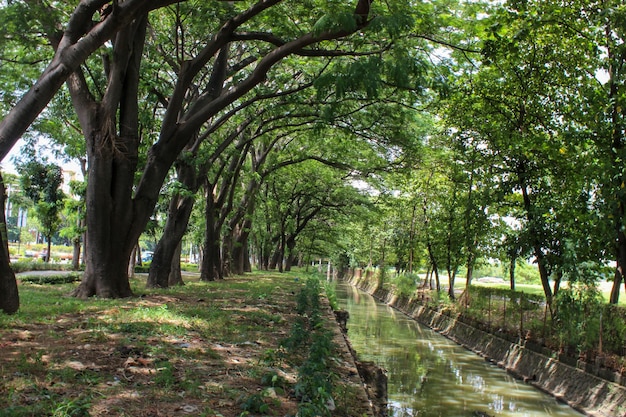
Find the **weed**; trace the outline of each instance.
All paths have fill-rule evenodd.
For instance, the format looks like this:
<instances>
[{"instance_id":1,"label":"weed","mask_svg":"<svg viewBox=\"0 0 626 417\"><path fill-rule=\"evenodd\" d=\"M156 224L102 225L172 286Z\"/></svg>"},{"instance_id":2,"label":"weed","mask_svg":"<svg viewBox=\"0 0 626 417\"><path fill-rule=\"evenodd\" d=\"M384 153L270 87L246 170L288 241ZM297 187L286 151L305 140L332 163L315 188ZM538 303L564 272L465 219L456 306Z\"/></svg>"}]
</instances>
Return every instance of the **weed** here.
<instances>
[{"instance_id":1,"label":"weed","mask_svg":"<svg viewBox=\"0 0 626 417\"><path fill-rule=\"evenodd\" d=\"M259 393L248 396L242 403L241 407L244 412L253 413L258 413L267 414L270 409L269 404L266 403L266 395L263 393Z\"/></svg>"},{"instance_id":2,"label":"weed","mask_svg":"<svg viewBox=\"0 0 626 417\"><path fill-rule=\"evenodd\" d=\"M163 361L156 364L157 373L153 381L156 386L168 389L176 385L177 381L176 377L174 372L175 370L174 366L168 361Z\"/></svg>"},{"instance_id":3,"label":"weed","mask_svg":"<svg viewBox=\"0 0 626 417\"><path fill-rule=\"evenodd\" d=\"M279 387L280 388L285 388L289 385L286 379L278 374L274 371L267 371L261 378L261 383L265 386L270 386L273 388Z\"/></svg>"},{"instance_id":4,"label":"weed","mask_svg":"<svg viewBox=\"0 0 626 417\"><path fill-rule=\"evenodd\" d=\"M282 362L284 358L285 354L284 349L266 349L263 354L259 361L259 365L262 363L270 367L276 366Z\"/></svg>"},{"instance_id":5,"label":"weed","mask_svg":"<svg viewBox=\"0 0 626 417\"><path fill-rule=\"evenodd\" d=\"M52 417L89 417L90 415L89 411L90 403L89 399L85 398L79 398L77 399L66 399L56 405L52 412Z\"/></svg>"},{"instance_id":6,"label":"weed","mask_svg":"<svg viewBox=\"0 0 626 417\"><path fill-rule=\"evenodd\" d=\"M336 285L337 284L326 281L324 281L324 285L325 293L330 305L331 309L335 311L339 309L339 308L336 291Z\"/></svg>"},{"instance_id":7,"label":"weed","mask_svg":"<svg viewBox=\"0 0 626 417\"><path fill-rule=\"evenodd\" d=\"M46 367L42 360L43 353L39 351L30 357L24 353L20 354L19 360L17 366L18 372L28 375L31 374L45 373Z\"/></svg>"},{"instance_id":8,"label":"weed","mask_svg":"<svg viewBox=\"0 0 626 417\"><path fill-rule=\"evenodd\" d=\"M309 278L297 298L297 311L300 315L292 327L290 335L282 344L292 352L304 346L309 346L307 358L298 370L298 381L295 386L295 392L300 401L298 415L303 417L310 416L330 416L329 405L332 401L333 384L335 377L328 369L327 359L332 358L334 347L331 333L324 329L323 325L319 295L320 291L319 279Z\"/></svg>"}]
</instances>

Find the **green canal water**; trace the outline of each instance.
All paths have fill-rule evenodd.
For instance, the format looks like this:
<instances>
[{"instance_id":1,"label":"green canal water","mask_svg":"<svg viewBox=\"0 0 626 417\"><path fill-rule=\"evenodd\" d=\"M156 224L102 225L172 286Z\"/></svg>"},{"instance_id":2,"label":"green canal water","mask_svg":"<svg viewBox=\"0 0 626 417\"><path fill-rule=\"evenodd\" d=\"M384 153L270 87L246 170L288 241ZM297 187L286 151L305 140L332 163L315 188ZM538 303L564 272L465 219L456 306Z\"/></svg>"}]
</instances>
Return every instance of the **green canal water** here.
<instances>
[{"instance_id":1,"label":"green canal water","mask_svg":"<svg viewBox=\"0 0 626 417\"><path fill-rule=\"evenodd\" d=\"M487 362L482 358L393 309L345 283L339 282L336 289L339 306L349 312L348 337L361 360L373 361L386 369L388 376L388 415L396 417L418 416L423 417L466 417L482 415L514 417L540 417L545 416L566 417L583 415L565 405L559 403L552 397L520 381L514 379L503 370Z\"/></svg>"}]
</instances>

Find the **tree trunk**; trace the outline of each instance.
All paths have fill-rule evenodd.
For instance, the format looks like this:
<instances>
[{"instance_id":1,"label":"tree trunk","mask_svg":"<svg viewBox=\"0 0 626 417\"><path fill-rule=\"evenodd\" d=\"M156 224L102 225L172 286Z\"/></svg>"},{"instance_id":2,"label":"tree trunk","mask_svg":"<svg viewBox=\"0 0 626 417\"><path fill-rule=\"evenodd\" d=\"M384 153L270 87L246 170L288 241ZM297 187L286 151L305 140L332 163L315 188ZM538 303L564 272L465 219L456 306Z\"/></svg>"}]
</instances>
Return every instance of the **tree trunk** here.
<instances>
[{"instance_id":1,"label":"tree trunk","mask_svg":"<svg viewBox=\"0 0 626 417\"><path fill-rule=\"evenodd\" d=\"M231 252L231 267L234 274L240 275L251 271L250 261L248 255L248 244L249 230L252 225L250 220L246 220L240 228L238 228L234 236L234 243Z\"/></svg>"},{"instance_id":2,"label":"tree trunk","mask_svg":"<svg viewBox=\"0 0 626 417\"><path fill-rule=\"evenodd\" d=\"M51 259L51 236L46 236L47 243L47 247L46 254L44 261L45 263L49 263Z\"/></svg>"},{"instance_id":3,"label":"tree trunk","mask_svg":"<svg viewBox=\"0 0 626 417\"><path fill-rule=\"evenodd\" d=\"M184 285L182 277L181 264L182 242L182 238L178 244L172 259L168 283L169 286Z\"/></svg>"},{"instance_id":4,"label":"tree trunk","mask_svg":"<svg viewBox=\"0 0 626 417\"><path fill-rule=\"evenodd\" d=\"M510 284L510 289L515 292L515 273L517 258L515 257L511 257L510 262L509 272Z\"/></svg>"},{"instance_id":5,"label":"tree trunk","mask_svg":"<svg viewBox=\"0 0 626 417\"><path fill-rule=\"evenodd\" d=\"M449 284L448 295L451 300L454 300L455 298L454 288L456 275L456 270L452 271L453 270L448 269Z\"/></svg>"},{"instance_id":6,"label":"tree trunk","mask_svg":"<svg viewBox=\"0 0 626 417\"><path fill-rule=\"evenodd\" d=\"M529 224L531 228L530 233L530 237L539 272L542 285L548 306L549 306L552 311L552 301L553 295L549 280L549 274L547 262L542 249L542 243L539 239L539 225L537 224L540 220L536 218L526 183L525 177L526 173L525 167L523 162L521 162L517 173L519 177L519 184L522 191L525 213Z\"/></svg>"},{"instance_id":7,"label":"tree trunk","mask_svg":"<svg viewBox=\"0 0 626 417\"><path fill-rule=\"evenodd\" d=\"M131 253L130 259L127 271L128 276L131 278L135 277L135 268L137 264L138 252L140 252L140 249L138 244L135 244Z\"/></svg>"},{"instance_id":8,"label":"tree trunk","mask_svg":"<svg viewBox=\"0 0 626 417\"><path fill-rule=\"evenodd\" d=\"M434 254L431 243L429 241L427 244L427 248L430 261L432 268L432 273L434 273L436 280L436 289L438 293L440 290L440 281L438 271L438 266ZM432 290L432 284L430 287L431 287Z\"/></svg>"},{"instance_id":9,"label":"tree trunk","mask_svg":"<svg viewBox=\"0 0 626 417\"><path fill-rule=\"evenodd\" d=\"M169 286L171 269L177 265L175 255L180 249L181 242L188 225L194 203L194 196L187 196L175 195L170 202L166 224L162 235L155 249L150 267L147 286L151 288L166 288ZM178 265L180 262L180 253L178 253Z\"/></svg>"},{"instance_id":10,"label":"tree trunk","mask_svg":"<svg viewBox=\"0 0 626 417\"><path fill-rule=\"evenodd\" d=\"M6 192L2 176L0 172L0 263L0 310L7 314L13 314L17 312L19 308L19 294L15 274L10 265L10 260L7 235L5 212Z\"/></svg>"},{"instance_id":11,"label":"tree trunk","mask_svg":"<svg viewBox=\"0 0 626 417\"><path fill-rule=\"evenodd\" d=\"M112 173L117 165L113 157L107 154L106 149L92 149L89 167L89 178L86 197L87 205L87 225L86 242L90 250L90 255L87 259L83 280L75 292L76 297L85 298L96 295L103 298L111 298L128 297L132 295L127 272L131 254L137 238L128 238L128 232L131 227L130 223L132 210L128 207L120 207L120 203L130 199L122 199L115 195L117 190L126 188L125 183L112 181ZM120 181L122 177L115 177ZM126 181L132 181L129 177Z\"/></svg>"},{"instance_id":12,"label":"tree trunk","mask_svg":"<svg viewBox=\"0 0 626 417\"><path fill-rule=\"evenodd\" d=\"M616 304L619 302L620 288L622 282L626 283L624 279L624 269L626 265L626 235L619 225L623 223L624 215L624 204L620 202L618 209L616 211L620 220L616 222L617 235L616 250L616 266L613 284L610 296L610 304Z\"/></svg>"},{"instance_id":13,"label":"tree trunk","mask_svg":"<svg viewBox=\"0 0 626 417\"><path fill-rule=\"evenodd\" d=\"M466 266L467 267L466 282L466 288L470 288L472 281L475 262L475 258L472 252L471 251L468 255Z\"/></svg>"},{"instance_id":14,"label":"tree trunk","mask_svg":"<svg viewBox=\"0 0 626 417\"><path fill-rule=\"evenodd\" d=\"M288 252L285 258L285 271L287 272L291 271L292 266L296 256L296 254L294 251L296 244L295 239L288 239L286 243L286 244L288 251Z\"/></svg>"},{"instance_id":15,"label":"tree trunk","mask_svg":"<svg viewBox=\"0 0 626 417\"><path fill-rule=\"evenodd\" d=\"M67 82L76 111L85 135L88 161L88 180L86 194L86 246L89 251L85 264L85 272L81 283L75 292L76 297L86 298L96 295L103 298L128 297L132 295L127 271L132 251L153 209L152 201L156 202L157 194L152 199L142 198L141 204L135 205L132 198L135 174L138 162L139 132L138 88L141 57L143 50L147 20L146 15L120 32L113 41L114 50L108 66L109 81L105 95L100 102L96 102L82 73L75 73Z\"/></svg>"},{"instance_id":16,"label":"tree trunk","mask_svg":"<svg viewBox=\"0 0 626 417\"><path fill-rule=\"evenodd\" d=\"M81 244L81 243L80 239L74 239L73 244L73 249L72 266L72 270L77 271L80 269Z\"/></svg>"},{"instance_id":17,"label":"tree trunk","mask_svg":"<svg viewBox=\"0 0 626 417\"><path fill-rule=\"evenodd\" d=\"M205 234L203 246L203 257L201 265L201 281L213 281L223 279L223 276L221 268L222 264L220 252L219 234L216 230L217 224L217 211L215 204L212 185L207 185L207 190L205 216L206 221L205 230Z\"/></svg>"}]
</instances>

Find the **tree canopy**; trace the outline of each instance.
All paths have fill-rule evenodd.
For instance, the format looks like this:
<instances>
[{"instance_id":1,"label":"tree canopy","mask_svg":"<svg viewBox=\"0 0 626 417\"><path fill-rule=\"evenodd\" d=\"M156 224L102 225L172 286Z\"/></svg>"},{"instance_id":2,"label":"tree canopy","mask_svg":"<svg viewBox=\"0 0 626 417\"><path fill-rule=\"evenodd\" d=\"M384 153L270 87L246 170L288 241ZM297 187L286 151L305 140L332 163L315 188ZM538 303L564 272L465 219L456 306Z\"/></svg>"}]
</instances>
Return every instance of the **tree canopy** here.
<instances>
[{"instance_id":1,"label":"tree canopy","mask_svg":"<svg viewBox=\"0 0 626 417\"><path fill-rule=\"evenodd\" d=\"M131 295L127 269L147 224L161 225L147 285L161 287L182 283L177 267L185 238L199 248L202 279L214 280L257 267L283 270L316 257L332 259L336 265L393 267L411 272L421 267L437 274L446 272L448 295L454 299L456 275L463 270L468 287L477 264L499 260L510 266L512 288L517 259L535 261L550 311L564 281L613 279L612 302L617 302L626 264L624 142L626 109L624 25L626 10L618 1L468 3L449 1L422 3L407 1L310 1L293 4L278 0L230 2L200 1L83 0L75 4L15 1L2 3L0 21L6 23L0 58L1 106L0 157L4 157L22 135L43 136L61 145L61 154L85 161L87 180L85 196L85 272L75 296L125 297ZM15 279L5 264L2 281L11 288ZM13 300L1 308L10 313L17 304ZM610 278L605 272L609 263L616 263Z\"/></svg>"}]
</instances>

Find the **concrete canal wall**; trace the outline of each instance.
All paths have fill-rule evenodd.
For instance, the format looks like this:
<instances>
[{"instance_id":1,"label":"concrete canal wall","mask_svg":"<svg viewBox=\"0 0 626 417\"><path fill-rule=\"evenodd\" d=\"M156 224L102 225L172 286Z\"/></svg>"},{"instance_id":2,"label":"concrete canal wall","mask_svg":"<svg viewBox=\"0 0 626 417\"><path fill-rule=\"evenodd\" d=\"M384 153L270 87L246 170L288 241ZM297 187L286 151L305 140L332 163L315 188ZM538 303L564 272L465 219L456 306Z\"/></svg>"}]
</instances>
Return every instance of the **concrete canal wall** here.
<instances>
[{"instance_id":1,"label":"concrete canal wall","mask_svg":"<svg viewBox=\"0 0 626 417\"><path fill-rule=\"evenodd\" d=\"M536 351L524 345L475 328L459 321L452 317L426 307L415 300L397 296L389 291L377 288L377 280L357 274L344 279L353 285L367 292L379 300L401 311L409 316L506 370L512 375L552 395L588 416L599 417L626 417L626 388L618 383L600 377L577 367L569 365L550 356Z\"/></svg>"}]
</instances>

